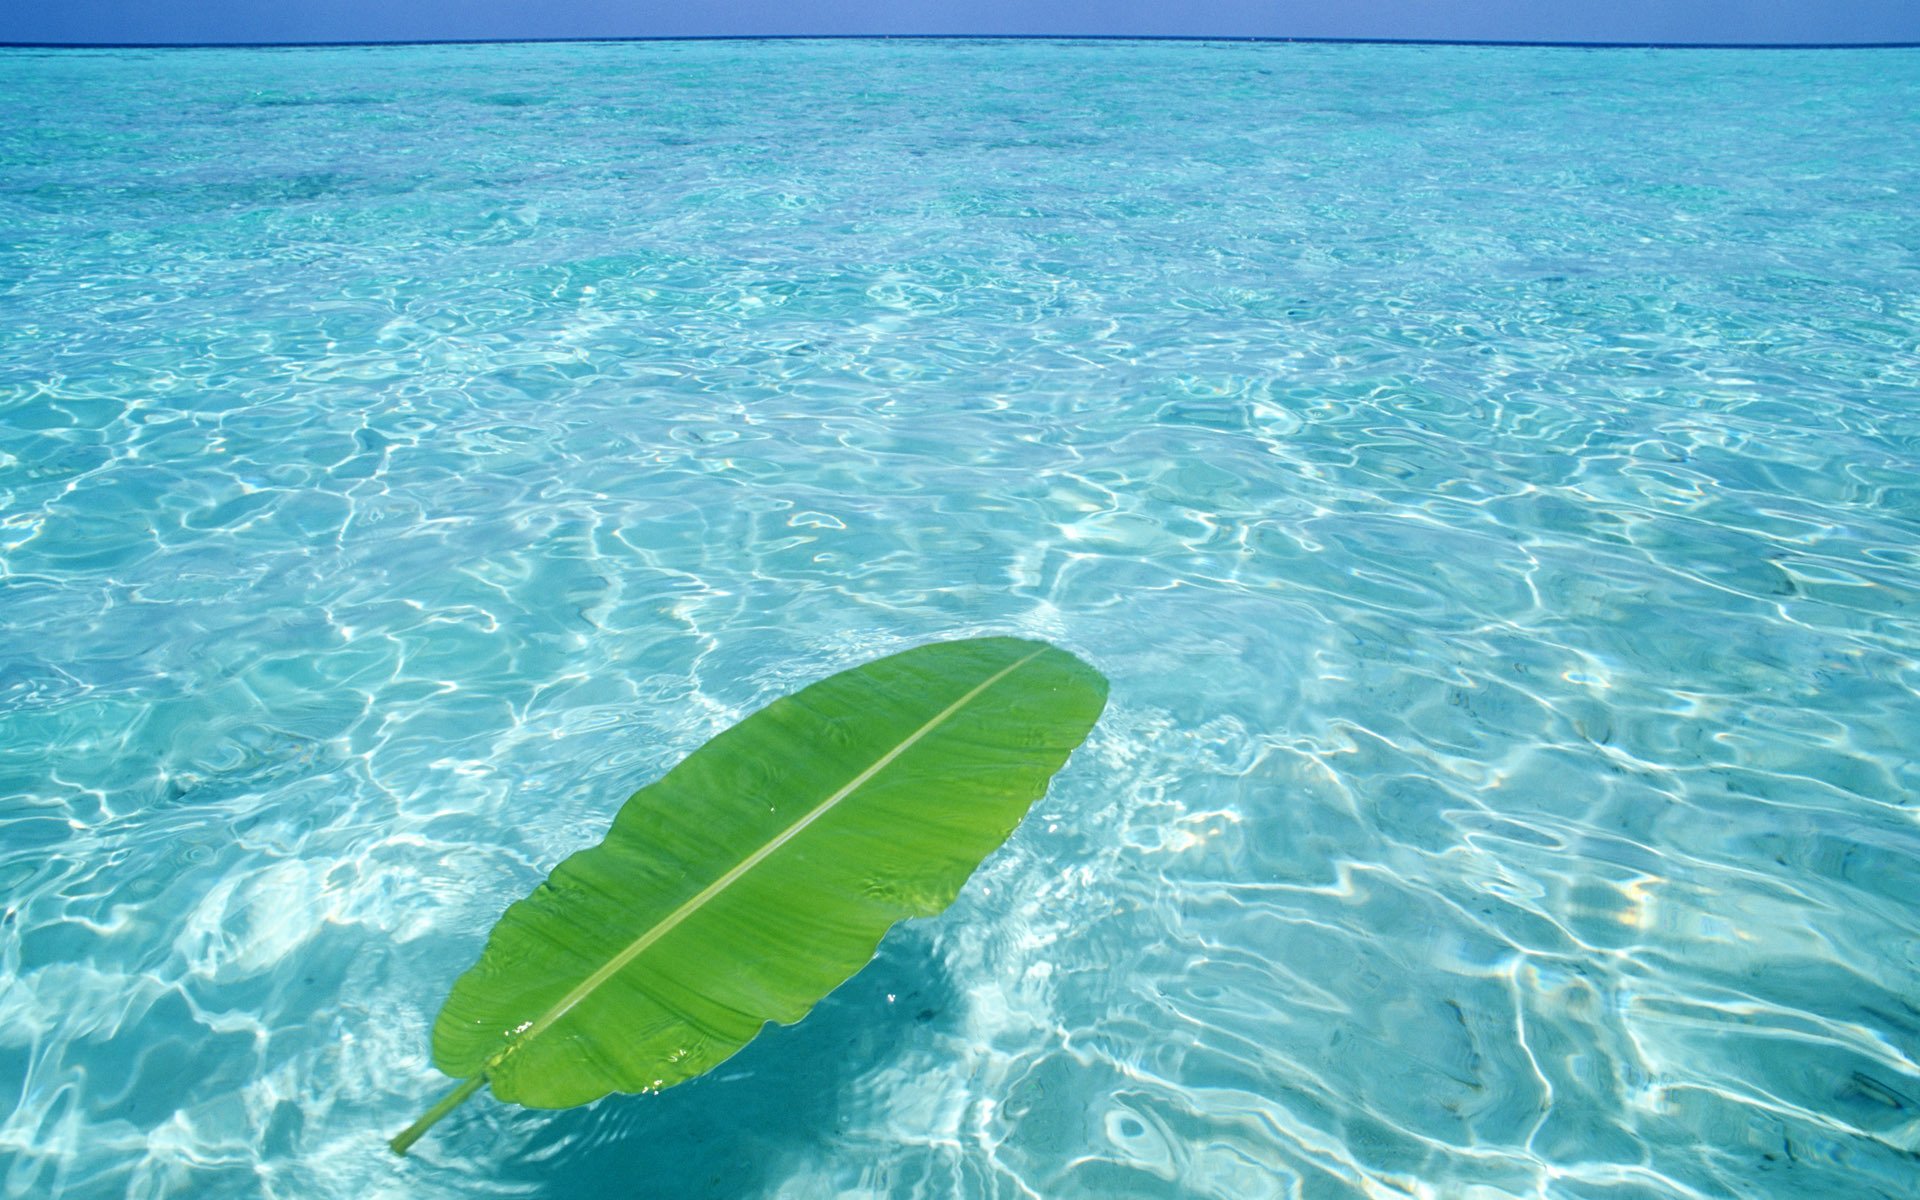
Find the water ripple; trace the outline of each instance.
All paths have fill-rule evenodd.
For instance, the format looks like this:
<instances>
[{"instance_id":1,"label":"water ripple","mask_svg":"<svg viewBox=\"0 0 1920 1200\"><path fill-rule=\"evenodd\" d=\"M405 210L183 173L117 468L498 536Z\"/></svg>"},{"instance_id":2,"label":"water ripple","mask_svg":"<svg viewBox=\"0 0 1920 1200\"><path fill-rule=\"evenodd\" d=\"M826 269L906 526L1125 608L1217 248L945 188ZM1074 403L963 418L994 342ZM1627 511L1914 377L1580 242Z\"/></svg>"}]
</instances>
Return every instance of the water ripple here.
<instances>
[{"instance_id":1,"label":"water ripple","mask_svg":"<svg viewBox=\"0 0 1920 1200\"><path fill-rule=\"evenodd\" d=\"M1180 44L823 42L0 55L0 351L0 1196L19 1197L631 1196L720 1197L1909 1197L1920 1174L1920 766L1920 498L1913 138L1914 52L1722 54ZM551 1114L473 1103L401 1162L383 1144L441 1085L426 1056L433 1011L504 905L598 832L621 797L769 698L876 653L979 631L1050 638L1112 677L1114 704L1091 742L946 918L905 928L808 1019L667 1094Z\"/></svg>"}]
</instances>

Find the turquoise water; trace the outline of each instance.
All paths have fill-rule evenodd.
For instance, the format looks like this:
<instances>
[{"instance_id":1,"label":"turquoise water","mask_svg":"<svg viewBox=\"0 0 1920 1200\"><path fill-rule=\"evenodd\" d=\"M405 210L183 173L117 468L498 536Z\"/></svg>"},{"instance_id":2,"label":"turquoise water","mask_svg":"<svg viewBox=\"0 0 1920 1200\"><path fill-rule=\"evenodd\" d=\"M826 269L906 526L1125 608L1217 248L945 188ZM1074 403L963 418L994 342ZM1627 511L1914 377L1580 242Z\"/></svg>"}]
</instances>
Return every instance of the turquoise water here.
<instances>
[{"instance_id":1,"label":"turquoise water","mask_svg":"<svg viewBox=\"0 0 1920 1200\"><path fill-rule=\"evenodd\" d=\"M1727 53L1155 44L821 42L0 54L0 1139L0 1194L10 1197L573 1197L1874 1198L1920 1188L1920 295L1920 51ZM445 1087L426 1059L428 1022L504 906L599 832L625 794L769 698L886 650L979 632L1046 637L1112 678L1109 713L1033 815L944 917L903 927L816 1013L680 1089L550 1114L476 1100L401 1162L384 1143Z\"/></svg>"}]
</instances>

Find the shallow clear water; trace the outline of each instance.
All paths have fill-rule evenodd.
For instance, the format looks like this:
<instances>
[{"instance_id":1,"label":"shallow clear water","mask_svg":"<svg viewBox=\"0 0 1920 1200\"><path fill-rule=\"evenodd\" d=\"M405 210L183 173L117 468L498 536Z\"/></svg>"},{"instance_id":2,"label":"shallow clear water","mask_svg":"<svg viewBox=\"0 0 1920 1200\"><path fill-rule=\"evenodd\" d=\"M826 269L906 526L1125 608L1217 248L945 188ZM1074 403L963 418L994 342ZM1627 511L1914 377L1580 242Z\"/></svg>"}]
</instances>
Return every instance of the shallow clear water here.
<instances>
[{"instance_id":1,"label":"shallow clear water","mask_svg":"<svg viewBox=\"0 0 1920 1200\"><path fill-rule=\"evenodd\" d=\"M1566 1197L1909 1197L1920 1183L1920 158L1920 52L1713 53L1227 45L829 42L0 55L0 1192L9 1197ZM445 1087L426 1060L426 1026L502 908L599 832L624 795L769 698L882 651L986 631L1054 639L1111 676L1109 714L1030 819L945 917L896 929L867 971L700 1082L554 1115L476 1101L400 1162L383 1143Z\"/></svg>"}]
</instances>

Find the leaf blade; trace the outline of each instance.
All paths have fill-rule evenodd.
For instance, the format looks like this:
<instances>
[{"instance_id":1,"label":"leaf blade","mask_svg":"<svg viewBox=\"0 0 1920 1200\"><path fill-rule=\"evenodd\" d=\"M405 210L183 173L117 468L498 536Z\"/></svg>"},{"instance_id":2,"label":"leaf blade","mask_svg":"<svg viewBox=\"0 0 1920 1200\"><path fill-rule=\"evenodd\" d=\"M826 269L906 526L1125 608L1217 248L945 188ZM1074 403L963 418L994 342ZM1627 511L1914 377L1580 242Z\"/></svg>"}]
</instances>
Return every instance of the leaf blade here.
<instances>
[{"instance_id":1,"label":"leaf blade","mask_svg":"<svg viewBox=\"0 0 1920 1200\"><path fill-rule=\"evenodd\" d=\"M653 1090L695 1076L739 1050L769 1020L791 1023L863 964L893 922L945 908L983 857L1002 842L1096 721L1107 696L1105 680L1077 658L1042 643L992 637L924 646L840 673L772 704L723 733L625 803L603 842L571 856L531 895L507 909L476 965L457 981L433 1031L435 1064L456 1077L486 1076L498 1097L535 1107L568 1107L616 1091Z\"/></svg>"}]
</instances>

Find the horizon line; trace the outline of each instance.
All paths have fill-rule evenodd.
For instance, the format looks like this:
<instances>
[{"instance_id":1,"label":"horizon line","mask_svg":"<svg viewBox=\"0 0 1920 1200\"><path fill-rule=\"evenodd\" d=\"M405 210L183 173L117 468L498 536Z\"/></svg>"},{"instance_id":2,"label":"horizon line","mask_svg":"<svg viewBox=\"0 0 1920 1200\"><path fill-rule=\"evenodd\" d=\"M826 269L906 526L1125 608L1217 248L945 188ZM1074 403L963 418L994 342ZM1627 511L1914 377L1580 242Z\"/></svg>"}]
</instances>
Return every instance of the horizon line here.
<instances>
[{"instance_id":1,"label":"horizon line","mask_svg":"<svg viewBox=\"0 0 1920 1200\"><path fill-rule=\"evenodd\" d=\"M1441 39L1370 37L1321 37L1270 35L1140 34L1065 34L837 33L829 34L715 34L578 36L571 37L195 42L21 42L0 40L0 49L63 50L134 50L316 49L448 46L538 45L737 41L900 40L939 41L1088 41L1211 42L1274 44L1589 49L1733 50L1843 50L1920 49L1920 41L1882 42L1749 42L1579 41L1506 39Z\"/></svg>"}]
</instances>

